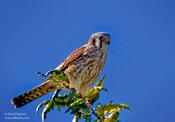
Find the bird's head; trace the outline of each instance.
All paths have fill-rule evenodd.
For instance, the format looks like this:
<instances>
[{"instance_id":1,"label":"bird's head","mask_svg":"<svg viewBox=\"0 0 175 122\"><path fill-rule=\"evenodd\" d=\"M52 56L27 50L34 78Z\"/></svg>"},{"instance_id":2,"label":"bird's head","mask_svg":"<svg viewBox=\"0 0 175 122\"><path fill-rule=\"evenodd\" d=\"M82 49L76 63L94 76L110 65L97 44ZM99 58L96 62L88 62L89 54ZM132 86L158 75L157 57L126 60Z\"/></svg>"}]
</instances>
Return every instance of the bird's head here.
<instances>
[{"instance_id":1,"label":"bird's head","mask_svg":"<svg viewBox=\"0 0 175 122\"><path fill-rule=\"evenodd\" d=\"M98 32L93 34L92 34L89 39L88 44L91 44L95 46L96 48L107 49L107 48L110 43L111 37L109 33L103 32Z\"/></svg>"}]
</instances>

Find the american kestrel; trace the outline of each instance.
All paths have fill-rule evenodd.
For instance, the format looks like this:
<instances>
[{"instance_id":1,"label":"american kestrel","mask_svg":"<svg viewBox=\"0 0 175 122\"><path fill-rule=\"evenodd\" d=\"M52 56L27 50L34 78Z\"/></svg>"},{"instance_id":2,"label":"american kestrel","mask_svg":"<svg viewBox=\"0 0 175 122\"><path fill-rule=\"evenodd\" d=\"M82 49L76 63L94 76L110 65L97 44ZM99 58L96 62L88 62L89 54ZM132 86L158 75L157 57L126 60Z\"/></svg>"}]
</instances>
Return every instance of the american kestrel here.
<instances>
[{"instance_id":1,"label":"american kestrel","mask_svg":"<svg viewBox=\"0 0 175 122\"><path fill-rule=\"evenodd\" d=\"M86 93L91 89L93 84L97 79L104 66L106 60L108 47L110 43L111 38L110 34L109 34L105 32L98 32L91 35L88 41L88 43L81 47L76 50L67 57L55 70L62 71L67 75L70 82L69 88L74 88L81 96L85 96ZM34 100L39 98L53 90L58 90L55 83L53 82L52 82L51 78L48 78L45 82L34 88L12 99L12 102L15 106L17 108L21 107Z\"/></svg>"}]
</instances>

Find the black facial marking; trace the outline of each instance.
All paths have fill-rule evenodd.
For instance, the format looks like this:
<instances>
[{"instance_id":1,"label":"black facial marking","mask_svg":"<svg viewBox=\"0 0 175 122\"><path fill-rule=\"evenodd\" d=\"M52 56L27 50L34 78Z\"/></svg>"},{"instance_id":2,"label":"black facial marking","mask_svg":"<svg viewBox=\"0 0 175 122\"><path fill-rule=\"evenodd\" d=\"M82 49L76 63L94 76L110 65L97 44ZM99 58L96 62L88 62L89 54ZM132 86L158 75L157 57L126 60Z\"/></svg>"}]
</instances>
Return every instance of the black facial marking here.
<instances>
[{"instance_id":1,"label":"black facial marking","mask_svg":"<svg viewBox=\"0 0 175 122\"><path fill-rule=\"evenodd\" d=\"M102 48L102 40L100 40L100 48Z\"/></svg>"},{"instance_id":2,"label":"black facial marking","mask_svg":"<svg viewBox=\"0 0 175 122\"><path fill-rule=\"evenodd\" d=\"M100 43L100 48L102 48L103 40L104 42L104 37L102 36L99 37Z\"/></svg>"},{"instance_id":3,"label":"black facial marking","mask_svg":"<svg viewBox=\"0 0 175 122\"><path fill-rule=\"evenodd\" d=\"M96 39L95 38L91 41L93 41L93 45L95 45Z\"/></svg>"}]
</instances>

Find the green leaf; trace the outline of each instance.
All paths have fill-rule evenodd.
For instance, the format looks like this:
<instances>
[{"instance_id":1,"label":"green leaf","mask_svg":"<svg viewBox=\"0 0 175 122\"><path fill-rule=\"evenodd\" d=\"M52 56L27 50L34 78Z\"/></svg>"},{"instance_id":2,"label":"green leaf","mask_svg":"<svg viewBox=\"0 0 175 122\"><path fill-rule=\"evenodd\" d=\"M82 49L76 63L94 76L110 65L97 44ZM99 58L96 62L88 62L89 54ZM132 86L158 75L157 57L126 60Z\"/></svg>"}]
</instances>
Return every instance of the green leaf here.
<instances>
[{"instance_id":1,"label":"green leaf","mask_svg":"<svg viewBox=\"0 0 175 122\"><path fill-rule=\"evenodd\" d=\"M103 122L118 122L118 120L119 112L117 111L113 111L109 116L105 118Z\"/></svg>"},{"instance_id":2,"label":"green leaf","mask_svg":"<svg viewBox=\"0 0 175 122\"><path fill-rule=\"evenodd\" d=\"M91 115L85 115L84 114L83 119L84 117L86 122L91 122L91 118L92 120Z\"/></svg>"},{"instance_id":3,"label":"green leaf","mask_svg":"<svg viewBox=\"0 0 175 122\"><path fill-rule=\"evenodd\" d=\"M96 108L96 113L98 118L102 118L104 116L104 112L103 107L99 102Z\"/></svg>"},{"instance_id":4,"label":"green leaf","mask_svg":"<svg viewBox=\"0 0 175 122\"><path fill-rule=\"evenodd\" d=\"M36 111L37 116L40 109L41 109L43 105L47 104L47 103L50 101L46 100L42 102L37 106Z\"/></svg>"},{"instance_id":5,"label":"green leaf","mask_svg":"<svg viewBox=\"0 0 175 122\"><path fill-rule=\"evenodd\" d=\"M90 101L94 102L98 100L99 96L99 89L95 88L92 89L87 93L85 97Z\"/></svg>"},{"instance_id":6,"label":"green leaf","mask_svg":"<svg viewBox=\"0 0 175 122\"><path fill-rule=\"evenodd\" d=\"M130 110L130 106L127 104L117 104L116 106L122 110L125 109Z\"/></svg>"},{"instance_id":7,"label":"green leaf","mask_svg":"<svg viewBox=\"0 0 175 122\"><path fill-rule=\"evenodd\" d=\"M77 100L75 99L79 97L75 89L73 88L69 90L71 91L70 92L67 99L67 104L69 104L73 102L75 100Z\"/></svg>"},{"instance_id":8,"label":"green leaf","mask_svg":"<svg viewBox=\"0 0 175 122\"><path fill-rule=\"evenodd\" d=\"M57 106L57 110L60 111L62 107L67 107L67 101L68 95L67 94L64 94L60 95L58 97L54 98L53 102L54 100L54 105Z\"/></svg>"},{"instance_id":9,"label":"green leaf","mask_svg":"<svg viewBox=\"0 0 175 122\"><path fill-rule=\"evenodd\" d=\"M102 90L106 91L108 90L103 87L104 80L106 76L102 76L104 77L99 81L97 83L95 86L96 87L94 87L87 93L85 97L86 97L86 98L90 103L91 104L92 104L98 100L99 98L99 92Z\"/></svg>"},{"instance_id":10,"label":"green leaf","mask_svg":"<svg viewBox=\"0 0 175 122\"><path fill-rule=\"evenodd\" d=\"M112 101L104 105L98 104L97 103L97 107L93 109L92 107L93 103L97 101L99 99L100 91L106 91L108 90L104 88L103 85L105 78L106 74L100 81L98 81L96 85L91 89L89 91L85 96L85 97L82 98L78 95L76 90L75 89L71 89L69 94L64 94L54 97L53 96L51 100L46 100L39 104L36 109L36 111L37 113L41 107L44 106L44 108L42 112L42 122L44 122L44 120L46 117L47 113L54 109L54 106L56 106L58 111L62 111L61 110L62 107L67 108L66 112L70 112L70 114L74 114L75 116L73 120L71 121L75 122L79 122L77 121L82 118L85 119L86 122L91 122L92 120L96 122L119 122L118 119L119 114L120 110L127 109L129 110L130 109L129 105L125 104L114 104ZM69 84L69 82L68 78L64 72L60 71L56 72L53 72L51 77L52 79L58 87L56 87L62 89L67 88L65 89L69 88L65 85ZM91 116L93 115L97 117L97 120L93 120Z\"/></svg>"},{"instance_id":11,"label":"green leaf","mask_svg":"<svg viewBox=\"0 0 175 122\"><path fill-rule=\"evenodd\" d=\"M104 104L103 110L104 108L104 115L108 113L110 113L119 108L116 108L116 105L113 104L112 101L110 102L105 105Z\"/></svg>"},{"instance_id":12,"label":"green leaf","mask_svg":"<svg viewBox=\"0 0 175 122\"><path fill-rule=\"evenodd\" d=\"M111 102L108 103L103 106L100 104L97 105L96 111L98 118L103 118L106 114L110 114L114 112L115 111L119 113L121 111L119 110L125 109L129 109L129 106L126 104L113 104L112 100Z\"/></svg>"},{"instance_id":13,"label":"green leaf","mask_svg":"<svg viewBox=\"0 0 175 122\"><path fill-rule=\"evenodd\" d=\"M68 100L68 95L67 94L63 94L61 95L57 96L59 97L54 98L54 101L55 105L60 106L65 106L66 108L67 98Z\"/></svg>"},{"instance_id":14,"label":"green leaf","mask_svg":"<svg viewBox=\"0 0 175 122\"><path fill-rule=\"evenodd\" d=\"M69 84L69 80L66 74L62 71L58 72L54 72L52 73L52 77L58 80L67 81Z\"/></svg>"},{"instance_id":15,"label":"green leaf","mask_svg":"<svg viewBox=\"0 0 175 122\"><path fill-rule=\"evenodd\" d=\"M78 119L80 119L76 116L75 116L72 121L73 122L78 122Z\"/></svg>"},{"instance_id":16,"label":"green leaf","mask_svg":"<svg viewBox=\"0 0 175 122\"><path fill-rule=\"evenodd\" d=\"M51 99L45 106L45 107L42 113L42 122L44 122L45 117L46 119L46 115L51 109L52 111L54 107L54 103Z\"/></svg>"},{"instance_id":17,"label":"green leaf","mask_svg":"<svg viewBox=\"0 0 175 122\"><path fill-rule=\"evenodd\" d=\"M101 86L103 86L104 81L106 77L106 75L104 75L102 79L96 84L96 87Z\"/></svg>"},{"instance_id":18,"label":"green leaf","mask_svg":"<svg viewBox=\"0 0 175 122\"><path fill-rule=\"evenodd\" d=\"M61 107L61 106L57 106L57 109L60 113Z\"/></svg>"}]
</instances>

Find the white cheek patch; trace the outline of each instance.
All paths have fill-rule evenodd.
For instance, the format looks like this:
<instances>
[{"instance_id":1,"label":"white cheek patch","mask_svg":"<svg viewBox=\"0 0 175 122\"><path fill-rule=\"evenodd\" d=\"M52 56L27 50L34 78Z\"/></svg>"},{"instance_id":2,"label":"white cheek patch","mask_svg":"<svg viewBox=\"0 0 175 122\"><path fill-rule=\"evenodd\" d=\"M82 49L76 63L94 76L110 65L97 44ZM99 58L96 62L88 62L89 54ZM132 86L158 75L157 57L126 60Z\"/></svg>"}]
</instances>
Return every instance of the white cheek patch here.
<instances>
[{"instance_id":1,"label":"white cheek patch","mask_svg":"<svg viewBox=\"0 0 175 122\"><path fill-rule=\"evenodd\" d=\"M95 44L96 47L100 48L100 43L102 42L98 39L96 39Z\"/></svg>"}]
</instances>

